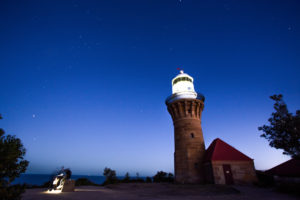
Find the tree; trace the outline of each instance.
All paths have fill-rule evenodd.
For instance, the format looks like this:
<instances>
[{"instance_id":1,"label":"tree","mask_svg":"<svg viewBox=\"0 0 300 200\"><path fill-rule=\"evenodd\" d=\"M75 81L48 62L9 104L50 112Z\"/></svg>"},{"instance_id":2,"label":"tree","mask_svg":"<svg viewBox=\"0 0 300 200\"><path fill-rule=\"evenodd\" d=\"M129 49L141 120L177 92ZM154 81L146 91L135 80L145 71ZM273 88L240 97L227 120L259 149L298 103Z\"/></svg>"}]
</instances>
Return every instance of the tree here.
<instances>
[{"instance_id":1,"label":"tree","mask_svg":"<svg viewBox=\"0 0 300 200\"><path fill-rule=\"evenodd\" d=\"M11 184L15 179L15 178L20 176L20 174L25 172L27 167L29 163L27 160L24 160L24 156L26 151L22 144L20 139L14 136L10 135L4 135L5 133L3 129L0 129L0 196L3 199L20 199L22 194L25 190L25 186L15 185L11 186ZM0 114L0 120L2 117Z\"/></svg>"},{"instance_id":2,"label":"tree","mask_svg":"<svg viewBox=\"0 0 300 200\"><path fill-rule=\"evenodd\" d=\"M163 171L158 171L156 175L154 176L153 177L153 182L172 182L174 181L174 177L172 173L167 173Z\"/></svg>"},{"instance_id":3,"label":"tree","mask_svg":"<svg viewBox=\"0 0 300 200\"><path fill-rule=\"evenodd\" d=\"M270 98L275 101L274 107L275 111L268 120L270 124L268 125L263 125L257 129L264 132L261 137L265 138L269 141L269 145L278 149L283 149L283 154L289 155L295 158L300 158L300 110L297 110L295 115L288 112L287 106L283 100L283 96L281 94L277 95L270 96Z\"/></svg>"},{"instance_id":4,"label":"tree","mask_svg":"<svg viewBox=\"0 0 300 200\"><path fill-rule=\"evenodd\" d=\"M123 183L127 183L130 182L130 176L128 172L127 172L124 177L122 181Z\"/></svg>"},{"instance_id":5,"label":"tree","mask_svg":"<svg viewBox=\"0 0 300 200\"><path fill-rule=\"evenodd\" d=\"M105 167L103 174L106 178L105 182L102 184L104 185L117 183L118 181L117 177L116 176L116 171L109 168Z\"/></svg>"}]
</instances>

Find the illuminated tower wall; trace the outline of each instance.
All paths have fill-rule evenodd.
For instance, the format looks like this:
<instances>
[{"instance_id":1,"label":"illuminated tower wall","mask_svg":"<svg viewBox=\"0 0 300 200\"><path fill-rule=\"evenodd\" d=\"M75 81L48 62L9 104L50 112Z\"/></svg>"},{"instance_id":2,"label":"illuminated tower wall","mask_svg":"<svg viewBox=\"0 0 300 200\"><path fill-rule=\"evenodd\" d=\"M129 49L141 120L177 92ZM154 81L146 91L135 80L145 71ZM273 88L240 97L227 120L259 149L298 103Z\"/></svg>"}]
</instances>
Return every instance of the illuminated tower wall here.
<instances>
[{"instance_id":1,"label":"illuminated tower wall","mask_svg":"<svg viewBox=\"0 0 300 200\"><path fill-rule=\"evenodd\" d=\"M174 126L175 148L174 158L175 174L175 181L179 183L204 183L203 164L202 166L205 151L205 147L201 125L201 116L204 105L204 95L198 94L194 91L193 78L182 71L172 81L172 95L166 99L166 104L169 112L172 118Z\"/></svg>"}]
</instances>

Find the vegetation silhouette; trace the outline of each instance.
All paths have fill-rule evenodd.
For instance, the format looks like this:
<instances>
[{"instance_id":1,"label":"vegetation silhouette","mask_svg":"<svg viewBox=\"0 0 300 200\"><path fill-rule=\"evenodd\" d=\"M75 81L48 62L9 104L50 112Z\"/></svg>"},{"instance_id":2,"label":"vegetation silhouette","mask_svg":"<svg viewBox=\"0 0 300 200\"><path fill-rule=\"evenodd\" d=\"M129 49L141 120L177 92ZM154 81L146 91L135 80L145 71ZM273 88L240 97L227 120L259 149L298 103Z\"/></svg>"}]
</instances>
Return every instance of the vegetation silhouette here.
<instances>
[{"instance_id":1,"label":"vegetation silhouette","mask_svg":"<svg viewBox=\"0 0 300 200\"><path fill-rule=\"evenodd\" d=\"M152 183L152 178L148 176L147 175L145 182L148 183Z\"/></svg>"},{"instance_id":2,"label":"vegetation silhouette","mask_svg":"<svg viewBox=\"0 0 300 200\"><path fill-rule=\"evenodd\" d=\"M24 159L26 151L20 139L14 136L10 135L3 135L5 134L4 130L0 128L0 195L1 199L10 200L16 200L21 199L21 195L25 190L25 185L19 185L21 184L14 185L10 185L16 178L20 176L20 174L25 172L29 163L28 161ZM0 114L0 120L2 117Z\"/></svg>"},{"instance_id":3,"label":"vegetation silhouette","mask_svg":"<svg viewBox=\"0 0 300 200\"><path fill-rule=\"evenodd\" d=\"M156 175L153 178L153 182L157 183L164 182L174 182L174 177L172 173L167 173L163 171L158 171Z\"/></svg>"},{"instance_id":4,"label":"vegetation silhouette","mask_svg":"<svg viewBox=\"0 0 300 200\"><path fill-rule=\"evenodd\" d=\"M99 186L99 184L97 184L91 181L87 178L78 178L75 182L75 186Z\"/></svg>"},{"instance_id":5,"label":"vegetation silhouette","mask_svg":"<svg viewBox=\"0 0 300 200\"><path fill-rule=\"evenodd\" d=\"M139 173L136 173L136 178L131 178L128 172L125 175L123 179L118 179L118 177L116 175L116 171L106 167L104 170L103 175L105 176L105 180L103 184L102 185L114 184L119 183L141 183L145 182L145 180L139 177Z\"/></svg>"},{"instance_id":6,"label":"vegetation silhouette","mask_svg":"<svg viewBox=\"0 0 300 200\"><path fill-rule=\"evenodd\" d=\"M109 168L105 167L103 174L105 177L106 178L103 184L103 185L112 184L118 183L119 181L116 176L116 171Z\"/></svg>"},{"instance_id":7,"label":"vegetation silhouette","mask_svg":"<svg viewBox=\"0 0 300 200\"><path fill-rule=\"evenodd\" d=\"M109 184L124 183L149 183L156 182L154 183L166 182L173 183L174 181L174 177L172 173L167 173L163 171L158 171L152 178L148 176L145 178L141 178L139 175L139 173L136 173L136 178L131 178L128 172L125 175L123 179L119 180L116 175L116 171L106 167L104 170L103 174L106 178L103 184L104 186Z\"/></svg>"},{"instance_id":8,"label":"vegetation silhouette","mask_svg":"<svg viewBox=\"0 0 300 200\"><path fill-rule=\"evenodd\" d=\"M265 125L258 127L258 130L265 132L260 136L265 138L269 141L269 145L277 149L282 149L284 154L292 156L294 158L300 159L300 110L297 110L295 115L294 115L288 111L287 106L283 100L283 95L279 94L280 95L275 95L269 97L275 101L274 106L275 112L273 112L268 120L270 125Z\"/></svg>"},{"instance_id":9,"label":"vegetation silhouette","mask_svg":"<svg viewBox=\"0 0 300 200\"><path fill-rule=\"evenodd\" d=\"M129 183L130 181L130 177L128 172L127 172L122 180L123 183Z\"/></svg>"}]
</instances>

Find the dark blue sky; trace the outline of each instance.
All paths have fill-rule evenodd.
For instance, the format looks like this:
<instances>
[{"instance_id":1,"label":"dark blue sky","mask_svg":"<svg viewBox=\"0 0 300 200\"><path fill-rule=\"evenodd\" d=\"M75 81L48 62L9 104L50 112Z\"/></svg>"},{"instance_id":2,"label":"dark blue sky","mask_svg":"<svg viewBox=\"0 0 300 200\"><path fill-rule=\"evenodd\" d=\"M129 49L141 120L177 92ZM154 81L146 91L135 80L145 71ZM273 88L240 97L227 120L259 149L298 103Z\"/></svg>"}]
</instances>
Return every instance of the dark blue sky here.
<instances>
[{"instance_id":1,"label":"dark blue sky","mask_svg":"<svg viewBox=\"0 0 300 200\"><path fill-rule=\"evenodd\" d=\"M27 151L26 159L31 162L27 173L50 173L56 168L63 165L72 169L74 174L100 174L105 166L116 169L119 176L128 171L133 175L138 172L142 175L153 175L157 170L173 171L173 161L174 143L172 121L164 103L166 97L171 94L171 79L178 73L176 68L182 68L195 79L195 90L206 96L205 108L202 117L202 123L206 148L217 136L254 159L256 169L267 169L288 159L280 150L272 149L266 140L259 137L260 133L256 128L266 123L272 111L273 102L269 99L269 95L282 93L289 109L293 112L300 107L300 4L297 0L267 1L210 0L202 1L181 0L163 1L138 0L134 1L53 1L15 1L9 0L0 2L0 112L4 118L0 122L0 126L9 134L13 134L22 139Z\"/></svg>"}]
</instances>

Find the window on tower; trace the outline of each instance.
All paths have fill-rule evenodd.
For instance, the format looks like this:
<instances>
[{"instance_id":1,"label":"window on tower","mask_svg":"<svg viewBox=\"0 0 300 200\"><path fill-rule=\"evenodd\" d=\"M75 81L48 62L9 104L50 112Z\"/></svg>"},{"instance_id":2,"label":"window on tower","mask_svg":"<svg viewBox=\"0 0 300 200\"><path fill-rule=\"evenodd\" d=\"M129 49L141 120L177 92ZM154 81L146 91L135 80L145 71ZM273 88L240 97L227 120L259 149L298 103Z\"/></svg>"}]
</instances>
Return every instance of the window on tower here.
<instances>
[{"instance_id":1,"label":"window on tower","mask_svg":"<svg viewBox=\"0 0 300 200\"><path fill-rule=\"evenodd\" d=\"M198 163L194 163L194 166L197 170L198 166Z\"/></svg>"},{"instance_id":2,"label":"window on tower","mask_svg":"<svg viewBox=\"0 0 300 200\"><path fill-rule=\"evenodd\" d=\"M192 133L190 134L191 138L194 138L194 136L195 138L194 133Z\"/></svg>"},{"instance_id":3,"label":"window on tower","mask_svg":"<svg viewBox=\"0 0 300 200\"><path fill-rule=\"evenodd\" d=\"M187 81L192 82L192 79L191 79L187 77L180 77L178 78L173 81L173 85L177 83L178 82L183 81Z\"/></svg>"}]
</instances>

